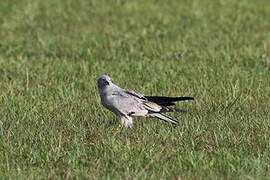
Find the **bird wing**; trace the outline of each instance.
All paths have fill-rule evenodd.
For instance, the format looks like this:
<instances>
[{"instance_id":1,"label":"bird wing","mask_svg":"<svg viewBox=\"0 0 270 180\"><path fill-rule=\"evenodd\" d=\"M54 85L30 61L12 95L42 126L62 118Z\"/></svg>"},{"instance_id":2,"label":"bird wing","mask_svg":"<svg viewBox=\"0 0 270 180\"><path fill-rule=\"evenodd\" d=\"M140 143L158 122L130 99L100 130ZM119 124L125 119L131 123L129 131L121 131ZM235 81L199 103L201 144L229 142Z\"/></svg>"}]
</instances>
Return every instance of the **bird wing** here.
<instances>
[{"instance_id":1,"label":"bird wing","mask_svg":"<svg viewBox=\"0 0 270 180\"><path fill-rule=\"evenodd\" d=\"M155 103L150 101L144 101L143 104L145 108L146 109L151 112L160 112L162 108L162 107Z\"/></svg>"},{"instance_id":2,"label":"bird wing","mask_svg":"<svg viewBox=\"0 0 270 180\"><path fill-rule=\"evenodd\" d=\"M146 100L146 99L143 94L141 94L131 90L124 90L124 92L132 96L136 97L140 99Z\"/></svg>"},{"instance_id":3,"label":"bird wing","mask_svg":"<svg viewBox=\"0 0 270 180\"><path fill-rule=\"evenodd\" d=\"M145 96L141 94L132 91L120 89L116 89L112 94L112 98L113 106L119 112L123 115L128 116L148 116L155 117L157 118L173 124L177 124L178 122L177 120L163 113L170 112L185 112L185 110L177 109L173 109L167 106L175 105L176 100L177 101L192 100L195 98L189 97L175 97L153 96Z\"/></svg>"},{"instance_id":4,"label":"bird wing","mask_svg":"<svg viewBox=\"0 0 270 180\"><path fill-rule=\"evenodd\" d=\"M162 107L154 102L149 101L145 98L143 94L135 93L137 92L133 91L125 90L124 93L125 93L131 97L131 98L135 98L138 102L142 104L146 110L153 112L161 112L159 111L163 108Z\"/></svg>"},{"instance_id":5,"label":"bird wing","mask_svg":"<svg viewBox=\"0 0 270 180\"><path fill-rule=\"evenodd\" d=\"M113 107L117 109L120 113L124 115L141 116L145 116L148 112L148 111L144 106L143 102L144 100L140 98L138 94L133 94L132 92L128 91L128 93L124 90L125 91L120 90L122 91L117 91L113 92L110 98L110 100L112 103Z\"/></svg>"}]
</instances>

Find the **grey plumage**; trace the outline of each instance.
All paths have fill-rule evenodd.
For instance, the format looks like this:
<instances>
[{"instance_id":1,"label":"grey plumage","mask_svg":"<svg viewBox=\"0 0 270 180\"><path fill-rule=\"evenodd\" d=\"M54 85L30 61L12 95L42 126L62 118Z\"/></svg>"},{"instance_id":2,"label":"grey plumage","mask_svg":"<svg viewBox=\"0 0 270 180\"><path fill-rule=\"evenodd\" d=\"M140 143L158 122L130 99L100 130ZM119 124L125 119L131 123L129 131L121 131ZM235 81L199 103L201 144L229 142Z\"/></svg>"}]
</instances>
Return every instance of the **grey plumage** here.
<instances>
[{"instance_id":1,"label":"grey plumage","mask_svg":"<svg viewBox=\"0 0 270 180\"><path fill-rule=\"evenodd\" d=\"M108 75L103 75L97 80L98 89L101 100L102 105L114 113L119 118L122 125L128 128L132 128L133 122L132 118L139 116L146 116L155 117L164 121L169 122L173 124L177 124L177 120L176 120L169 116L164 113L169 112L183 112L186 110L176 109L174 106L176 101L189 100L195 99L191 97L174 97L152 96L145 96L136 92L123 89L114 84L111 79Z\"/></svg>"}]
</instances>

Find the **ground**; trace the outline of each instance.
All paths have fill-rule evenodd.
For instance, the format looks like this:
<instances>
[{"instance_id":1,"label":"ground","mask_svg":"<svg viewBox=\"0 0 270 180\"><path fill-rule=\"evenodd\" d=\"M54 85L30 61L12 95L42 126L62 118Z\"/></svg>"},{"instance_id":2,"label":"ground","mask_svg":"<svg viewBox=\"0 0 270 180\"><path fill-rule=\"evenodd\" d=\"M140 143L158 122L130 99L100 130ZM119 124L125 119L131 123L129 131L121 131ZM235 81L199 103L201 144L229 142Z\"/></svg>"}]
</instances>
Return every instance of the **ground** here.
<instances>
[{"instance_id":1,"label":"ground","mask_svg":"<svg viewBox=\"0 0 270 180\"><path fill-rule=\"evenodd\" d=\"M262 58L265 45L270 43L270 0L231 0L223 1L201 0L146 0L115 1L95 0L62 1L58 0L2 0L0 10L0 175L4 179L164 179L268 179L270 175L270 125L269 121L270 97L270 71L263 65ZM114 116L100 105L96 84L97 78L104 73L109 74L117 85L148 95L195 96L195 102L178 103L178 107L189 109L189 114L170 114L179 120L179 125L175 127L152 118L137 118L133 130L122 129Z\"/></svg>"}]
</instances>

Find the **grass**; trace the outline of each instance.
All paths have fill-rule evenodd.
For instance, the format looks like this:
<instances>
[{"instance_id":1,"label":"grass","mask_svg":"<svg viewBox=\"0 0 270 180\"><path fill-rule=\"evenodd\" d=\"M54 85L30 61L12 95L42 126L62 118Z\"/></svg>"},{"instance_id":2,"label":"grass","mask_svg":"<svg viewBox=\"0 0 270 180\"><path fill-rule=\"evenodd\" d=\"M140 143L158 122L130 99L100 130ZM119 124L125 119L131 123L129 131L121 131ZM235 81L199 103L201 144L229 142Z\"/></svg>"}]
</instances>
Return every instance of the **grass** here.
<instances>
[{"instance_id":1,"label":"grass","mask_svg":"<svg viewBox=\"0 0 270 180\"><path fill-rule=\"evenodd\" d=\"M230 179L268 179L270 175L270 125L269 121L270 97L270 71L262 65L262 57L264 44L270 43L270 8L268 0L250 1L252 0L226 1L194 0L170 1L166 2L161 0L138 1L70 0L63 1L57 0L2 0L0 8L0 157L0 179ZM191 113L178 115L171 114L180 121L179 126L173 127L160 121L148 118L139 118L132 130L121 129L114 116L100 105L96 87L96 78L103 73L109 73L118 85L149 95L190 95L196 98L195 102L178 104L180 106L189 109Z\"/></svg>"}]
</instances>

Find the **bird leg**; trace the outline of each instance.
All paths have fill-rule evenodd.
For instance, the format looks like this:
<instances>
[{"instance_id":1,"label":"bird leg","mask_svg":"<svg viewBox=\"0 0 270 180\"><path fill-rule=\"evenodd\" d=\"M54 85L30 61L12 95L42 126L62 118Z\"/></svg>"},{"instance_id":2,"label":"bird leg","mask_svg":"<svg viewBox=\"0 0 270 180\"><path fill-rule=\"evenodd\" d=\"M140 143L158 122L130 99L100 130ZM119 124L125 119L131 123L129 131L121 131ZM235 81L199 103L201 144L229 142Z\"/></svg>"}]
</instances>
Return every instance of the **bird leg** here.
<instances>
[{"instance_id":1,"label":"bird leg","mask_svg":"<svg viewBox=\"0 0 270 180\"><path fill-rule=\"evenodd\" d=\"M126 128L132 128L133 126L133 122L132 117L128 116L120 116L120 121L122 125Z\"/></svg>"}]
</instances>

